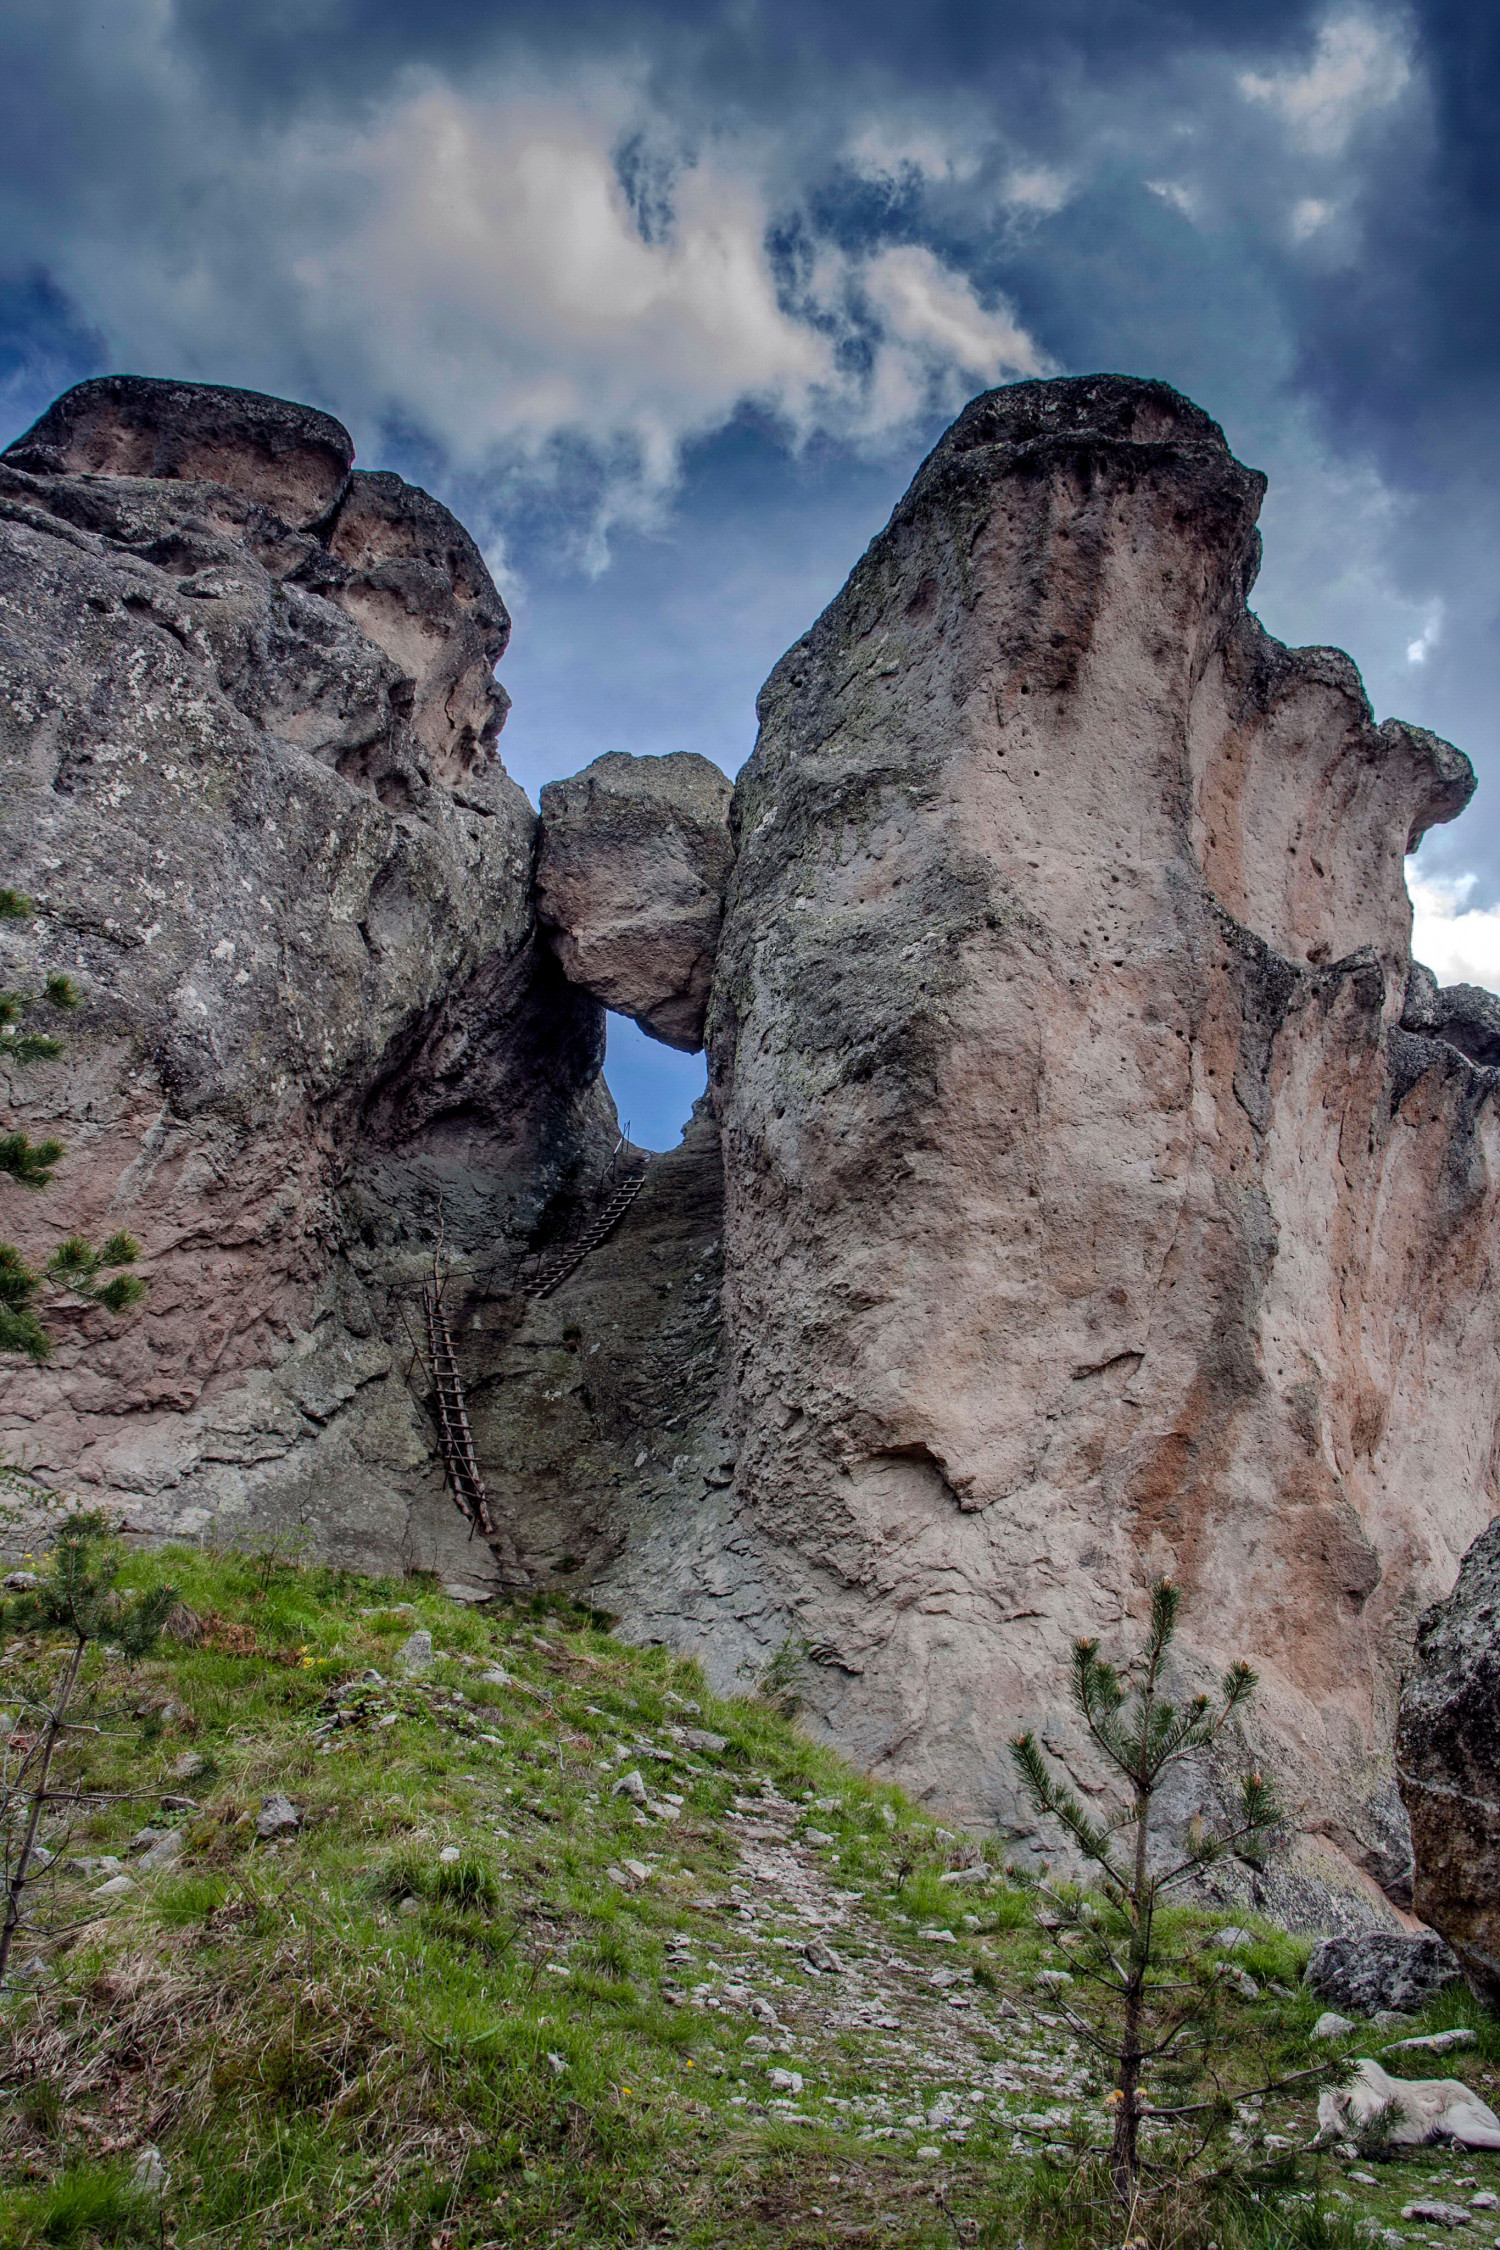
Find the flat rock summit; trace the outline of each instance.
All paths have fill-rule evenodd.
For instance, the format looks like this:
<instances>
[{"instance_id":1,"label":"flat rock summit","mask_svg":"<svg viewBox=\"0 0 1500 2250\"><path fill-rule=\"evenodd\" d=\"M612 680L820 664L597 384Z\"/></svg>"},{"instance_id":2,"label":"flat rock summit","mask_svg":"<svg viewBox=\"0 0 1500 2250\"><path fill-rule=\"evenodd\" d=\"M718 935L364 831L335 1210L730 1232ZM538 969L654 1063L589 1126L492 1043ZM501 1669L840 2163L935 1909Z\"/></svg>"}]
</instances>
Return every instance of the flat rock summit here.
<instances>
[{"instance_id":1,"label":"flat rock summit","mask_svg":"<svg viewBox=\"0 0 1500 2250\"><path fill-rule=\"evenodd\" d=\"M78 385L0 458L0 879L36 901L33 920L0 925L8 986L67 972L82 996L61 1059L7 1072L10 1125L67 1147L47 1195L10 1190L3 1232L35 1257L68 1233L138 1235L150 1296L137 1315L66 1314L49 1365L4 1365L1 1442L46 1485L108 1503L147 1537L294 1538L352 1565L566 1589L702 1662L719 1687L794 1669L808 1724L957 1820L1042 1849L1010 1777L1008 1737L1033 1724L1086 1790L1098 1778L1066 1708L1070 1641L1128 1627L1162 1573L1184 1586L1183 1685L1243 1655L1263 1677L1247 1750L1274 1770L1296 1818L1266 1867L1219 1871L1226 1893L1325 1931L1400 1926L1412 1903L1411 1834L1394 1773L1397 1702L1417 1623L1497 1510L1500 1003L1413 964L1403 856L1472 794L1468 760L1429 732L1374 717L1349 657L1272 641L1249 608L1263 479L1235 461L1210 417L1163 384L1106 376L1022 383L976 398L940 442L845 587L765 684L756 749L733 786L704 759L602 756L531 807L498 758L508 617L479 551L447 509L394 475L363 473L330 416L246 392L121 376ZM606 1006L708 1060L709 1088L678 1149L649 1162L622 1142L601 1069ZM435 1272L496 1538L474 1537L446 1491L420 1294ZM1206 1764L1171 1809L1184 1832L1226 1782Z\"/></svg>"}]
</instances>

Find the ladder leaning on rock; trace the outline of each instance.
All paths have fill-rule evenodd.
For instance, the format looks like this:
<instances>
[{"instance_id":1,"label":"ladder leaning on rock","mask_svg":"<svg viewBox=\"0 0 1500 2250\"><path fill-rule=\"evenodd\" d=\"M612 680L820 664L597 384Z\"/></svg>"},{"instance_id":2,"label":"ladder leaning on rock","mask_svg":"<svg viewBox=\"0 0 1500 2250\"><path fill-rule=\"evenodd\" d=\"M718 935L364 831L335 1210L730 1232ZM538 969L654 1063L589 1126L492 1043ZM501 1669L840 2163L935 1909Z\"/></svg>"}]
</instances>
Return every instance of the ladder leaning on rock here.
<instances>
[{"instance_id":1,"label":"ladder leaning on rock","mask_svg":"<svg viewBox=\"0 0 1500 2250\"><path fill-rule=\"evenodd\" d=\"M479 1465L445 1303L441 1241L434 1255L432 1277L421 1289L423 1332L419 1340L406 1325L413 1348L413 1366L422 1363L434 1407L440 1453L448 1489L474 1535L482 1535L494 1554L504 1583L520 1587L531 1583L512 1538L495 1516ZM616 1180L583 1232L553 1251L521 1289L532 1301L549 1297L612 1232L641 1191L649 1166L649 1156ZM610 1164L612 1170L629 1146L627 1134L622 1132Z\"/></svg>"},{"instance_id":2,"label":"ladder leaning on rock","mask_svg":"<svg viewBox=\"0 0 1500 2250\"><path fill-rule=\"evenodd\" d=\"M547 1298L574 1273L588 1255L602 1244L640 1193L649 1169L649 1159L619 1181L581 1235L552 1254L524 1287L524 1293L535 1301Z\"/></svg>"},{"instance_id":3,"label":"ladder leaning on rock","mask_svg":"<svg viewBox=\"0 0 1500 2250\"><path fill-rule=\"evenodd\" d=\"M511 1540L494 1518L476 1455L464 1392L435 1263L433 1280L422 1291L427 1371L434 1395L439 1444L447 1484L459 1510L469 1522L471 1539L477 1531L491 1545L505 1583L522 1585L530 1583Z\"/></svg>"}]
</instances>

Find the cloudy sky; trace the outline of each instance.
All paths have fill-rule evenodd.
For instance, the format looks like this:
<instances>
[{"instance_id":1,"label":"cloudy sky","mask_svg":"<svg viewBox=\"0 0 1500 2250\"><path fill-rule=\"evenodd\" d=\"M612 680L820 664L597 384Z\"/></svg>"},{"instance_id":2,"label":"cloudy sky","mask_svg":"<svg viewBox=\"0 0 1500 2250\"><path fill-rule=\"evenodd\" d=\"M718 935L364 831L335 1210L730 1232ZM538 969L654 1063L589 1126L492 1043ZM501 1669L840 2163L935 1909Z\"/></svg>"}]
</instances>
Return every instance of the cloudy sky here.
<instances>
[{"instance_id":1,"label":"cloudy sky","mask_svg":"<svg viewBox=\"0 0 1500 2250\"><path fill-rule=\"evenodd\" d=\"M483 540L515 616L505 760L530 791L609 748L701 751L732 772L751 747L756 687L838 585L947 420L974 390L1026 374L1114 369L1167 378L1207 407L1271 485L1256 608L1276 634L1348 648L1378 710L1426 723L1470 752L1482 779L1474 809L1430 840L1412 870L1421 952L1443 976L1500 984L1500 403L1496 345L1500 13L1489 0L1322 6L1291 0L695 0L658 5L418 0L0 0L0 428L8 438L71 380L116 368L248 385L319 403L352 428L364 466L395 466L449 500ZM612 1033L610 1081L644 1139L671 1139L702 1065Z\"/></svg>"}]
</instances>

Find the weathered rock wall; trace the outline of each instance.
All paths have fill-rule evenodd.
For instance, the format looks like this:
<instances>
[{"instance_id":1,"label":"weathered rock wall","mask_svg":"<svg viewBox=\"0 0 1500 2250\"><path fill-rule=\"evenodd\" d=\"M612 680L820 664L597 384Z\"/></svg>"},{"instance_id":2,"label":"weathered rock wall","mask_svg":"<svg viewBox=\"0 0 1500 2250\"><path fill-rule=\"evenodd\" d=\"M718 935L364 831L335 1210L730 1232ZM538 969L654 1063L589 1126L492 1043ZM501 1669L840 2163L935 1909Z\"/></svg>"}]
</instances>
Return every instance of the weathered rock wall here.
<instances>
[{"instance_id":1,"label":"weathered rock wall","mask_svg":"<svg viewBox=\"0 0 1500 2250\"><path fill-rule=\"evenodd\" d=\"M1038 1721L1086 1785L1093 1775L1063 1707L1069 1638L1120 1625L1159 1571L1185 1583L1190 1666L1243 1653L1265 1678L1256 1728L1310 1834L1289 1874L1346 1887L1356 1917L1402 1892L1408 1849L1389 1758L1400 1653L1419 1609L1496 1506L1495 1079L1444 1041L1401 1030L1410 933L1401 857L1426 826L1461 809L1473 779L1461 755L1413 727L1375 726L1352 664L1337 652L1280 648L1247 611L1262 481L1233 461L1215 424L1166 387L1105 378L1019 386L975 401L943 441L836 601L766 683L758 746L735 791L738 846L710 1016L711 1088L722 1124L726 1183L725 1346L739 1463L724 1536L736 1583L709 1601L683 1569L679 1636L732 1673L789 1633L808 1644L815 1719L858 1758L966 1817L1029 1833L1004 1746L1019 1721Z\"/></svg>"},{"instance_id":2,"label":"weathered rock wall","mask_svg":"<svg viewBox=\"0 0 1500 2250\"><path fill-rule=\"evenodd\" d=\"M1491 2007L1500 1999L1500 1526L1499 1519L1480 1535L1464 1558L1458 1581L1447 1600L1434 1605L1420 1620L1411 1668L1403 1687L1397 1743L1400 1789L1411 1819L1414 1849L1416 1910L1452 1945L1476 1993Z\"/></svg>"},{"instance_id":3,"label":"weathered rock wall","mask_svg":"<svg viewBox=\"0 0 1500 2250\"><path fill-rule=\"evenodd\" d=\"M245 394L119 378L71 392L0 462L0 816L5 879L35 897L36 921L4 929L5 981L26 986L66 969L83 995L63 1060L7 1074L11 1116L34 1133L56 1128L68 1152L46 1196L8 1190L4 1231L39 1256L62 1234L127 1226L143 1241L150 1299L127 1324L90 1312L63 1318L54 1364L0 1376L0 1441L54 1484L115 1496L147 1531L259 1532L291 1522L320 1548L371 1564L473 1565L400 1370L406 1355L399 1301L442 1230L452 1255L501 1267L609 1150L615 1122L600 1080L603 1011L565 982L536 935L531 900L534 816L493 749L507 700L492 677L509 622L477 549L446 510L396 477L351 475L349 439L326 415Z\"/></svg>"}]
</instances>

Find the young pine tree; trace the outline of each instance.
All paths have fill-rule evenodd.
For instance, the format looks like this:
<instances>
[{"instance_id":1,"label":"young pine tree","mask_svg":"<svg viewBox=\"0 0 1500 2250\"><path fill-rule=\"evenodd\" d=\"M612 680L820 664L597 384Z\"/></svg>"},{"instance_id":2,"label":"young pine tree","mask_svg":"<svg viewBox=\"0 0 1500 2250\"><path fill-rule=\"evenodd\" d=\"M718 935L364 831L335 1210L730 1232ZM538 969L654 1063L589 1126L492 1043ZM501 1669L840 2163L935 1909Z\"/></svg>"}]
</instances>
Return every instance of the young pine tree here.
<instances>
[{"instance_id":1,"label":"young pine tree","mask_svg":"<svg viewBox=\"0 0 1500 2250\"><path fill-rule=\"evenodd\" d=\"M38 1586L15 1605L21 1626L65 1635L70 1643L50 1704L36 1714L36 1731L19 1765L0 1790L0 1831L5 1857L4 1917L0 1925L0 1990L23 1916L26 1893L38 1866L37 1835L42 1816L52 1799L51 1778L56 1751L68 1730L68 1715L86 1651L92 1644L106 1640L132 1662L151 1654L176 1602L175 1590L166 1586L135 1595L122 1594L116 1586L121 1562L111 1540L109 1523L102 1513L79 1513L67 1518L57 1534L49 1565Z\"/></svg>"},{"instance_id":2,"label":"young pine tree","mask_svg":"<svg viewBox=\"0 0 1500 2250\"><path fill-rule=\"evenodd\" d=\"M1087 1867L1086 1887L1043 1884L1056 1916L1055 1942L1088 1996L1079 2005L1059 2003L1076 2031L1113 2069L1111 2171L1114 2194L1131 2214L1141 2191L1140 2123L1149 2106L1144 2088L1154 2071L1168 2074L1179 2088L1200 2077L1212 2052L1216 2017L1227 1998L1225 1985L1168 1940L1158 1913L1164 1896L1227 1854L1254 1855L1283 1813L1258 1772L1242 1778L1238 1819L1218 1829L1195 1828L1180 1857L1162 1859L1153 1848L1153 1813L1163 1782L1174 1767L1210 1748L1255 1692L1257 1676L1242 1662L1224 1673L1217 1698L1199 1695L1180 1708L1163 1696L1161 1679L1180 1611L1180 1590L1164 1579L1152 1587L1150 1622L1142 1649L1121 1669L1099 1657L1097 1640L1074 1642L1072 1698L1096 1747L1124 1786L1114 1812L1095 1818L1052 1773L1031 1731L1014 1738L1010 1750L1021 1782L1036 1810L1057 1822Z\"/></svg>"}]
</instances>

